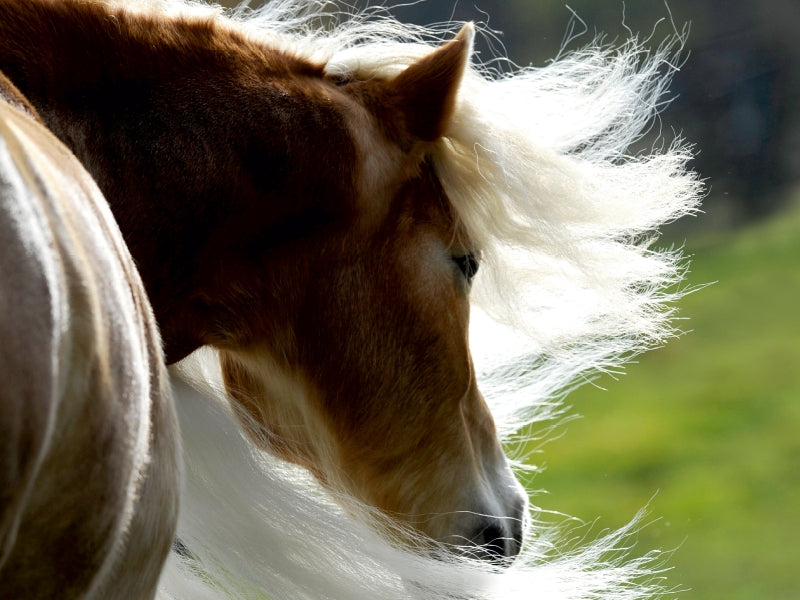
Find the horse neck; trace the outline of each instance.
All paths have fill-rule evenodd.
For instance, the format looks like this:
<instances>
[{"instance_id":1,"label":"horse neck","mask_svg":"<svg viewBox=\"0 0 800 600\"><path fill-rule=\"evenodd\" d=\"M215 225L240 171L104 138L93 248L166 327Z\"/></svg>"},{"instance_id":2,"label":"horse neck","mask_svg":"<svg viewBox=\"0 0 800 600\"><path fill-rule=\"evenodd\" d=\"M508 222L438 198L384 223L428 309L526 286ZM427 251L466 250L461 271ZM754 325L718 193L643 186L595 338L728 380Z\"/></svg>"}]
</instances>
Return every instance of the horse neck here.
<instances>
[{"instance_id":1,"label":"horse neck","mask_svg":"<svg viewBox=\"0 0 800 600\"><path fill-rule=\"evenodd\" d=\"M307 115L292 113L299 107L275 81L293 75L321 76L321 68L249 42L204 20L165 20L111 10L98 3L40 0L0 0L0 67L26 96L50 129L77 155L105 194L138 265L166 342L168 359L176 360L203 343L180 323L192 296L198 294L199 267L214 254L212 239L220 226L246 211L235 203L256 193L263 198L258 227L265 229L300 209L285 206L280 189L270 196L271 181L285 177L286 159L271 148L270 139L250 133L257 122L272 140L285 140ZM247 218L235 225L246 235Z\"/></svg>"}]
</instances>

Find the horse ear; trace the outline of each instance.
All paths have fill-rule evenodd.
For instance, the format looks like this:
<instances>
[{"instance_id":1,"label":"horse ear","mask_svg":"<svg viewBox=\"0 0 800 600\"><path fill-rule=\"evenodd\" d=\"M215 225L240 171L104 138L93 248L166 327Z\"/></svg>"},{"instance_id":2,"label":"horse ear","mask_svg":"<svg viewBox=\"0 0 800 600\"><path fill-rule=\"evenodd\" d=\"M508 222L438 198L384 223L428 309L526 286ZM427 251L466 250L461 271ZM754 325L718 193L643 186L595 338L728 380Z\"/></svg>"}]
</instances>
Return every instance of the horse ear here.
<instances>
[{"instance_id":1,"label":"horse ear","mask_svg":"<svg viewBox=\"0 0 800 600\"><path fill-rule=\"evenodd\" d=\"M393 118L399 120L405 142L414 141L432 142L440 138L445 132L454 111L456 96L471 54L474 37L474 26L468 22L451 41L411 65L399 75L389 82L386 99L394 111Z\"/></svg>"}]
</instances>

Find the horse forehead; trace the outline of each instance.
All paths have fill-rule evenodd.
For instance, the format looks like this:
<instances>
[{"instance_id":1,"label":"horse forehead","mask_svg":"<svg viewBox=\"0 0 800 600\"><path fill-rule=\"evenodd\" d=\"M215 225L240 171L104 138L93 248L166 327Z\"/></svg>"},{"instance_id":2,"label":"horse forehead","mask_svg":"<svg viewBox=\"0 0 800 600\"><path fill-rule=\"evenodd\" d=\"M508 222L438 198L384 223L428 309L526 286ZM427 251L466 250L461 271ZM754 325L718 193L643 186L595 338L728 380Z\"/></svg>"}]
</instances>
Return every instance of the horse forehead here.
<instances>
[{"instance_id":1,"label":"horse forehead","mask_svg":"<svg viewBox=\"0 0 800 600\"><path fill-rule=\"evenodd\" d=\"M353 96L344 91L336 90L331 94L332 100L336 105L354 152L354 162L351 166L355 189L363 215L373 222L377 222L385 218L393 196L397 193L403 182L413 176L415 169L404 152L387 138L374 114L367 108L358 96Z\"/></svg>"},{"instance_id":2,"label":"horse forehead","mask_svg":"<svg viewBox=\"0 0 800 600\"><path fill-rule=\"evenodd\" d=\"M364 215L374 223L392 219L404 219L408 222L421 220L444 223L449 227L453 221L453 209L439 179L431 157L434 146L430 144L420 144L410 149L405 149L392 140L389 134L390 129L374 111L367 98L362 97L361 90L357 89L353 95L344 94L345 99L341 104L341 112L355 152L356 163L354 173L356 191L361 199Z\"/></svg>"},{"instance_id":3,"label":"horse forehead","mask_svg":"<svg viewBox=\"0 0 800 600\"><path fill-rule=\"evenodd\" d=\"M348 112L345 116L355 152L356 162L353 173L356 193L360 199L361 220L365 223L379 228L390 222L396 235L413 235L420 226L439 231L448 236L452 236L452 230L456 225L454 208L445 192L429 159L424 155L410 156L395 144L387 139L370 114L356 110Z\"/></svg>"}]
</instances>

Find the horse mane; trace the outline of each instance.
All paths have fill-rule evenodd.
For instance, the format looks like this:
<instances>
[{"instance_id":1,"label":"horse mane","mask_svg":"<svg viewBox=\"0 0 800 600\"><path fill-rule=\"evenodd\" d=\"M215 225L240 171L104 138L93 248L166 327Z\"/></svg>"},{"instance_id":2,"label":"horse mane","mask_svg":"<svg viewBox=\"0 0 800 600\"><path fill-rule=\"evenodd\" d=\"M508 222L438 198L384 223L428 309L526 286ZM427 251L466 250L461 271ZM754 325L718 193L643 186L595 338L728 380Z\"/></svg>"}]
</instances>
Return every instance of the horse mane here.
<instances>
[{"instance_id":1,"label":"horse mane","mask_svg":"<svg viewBox=\"0 0 800 600\"><path fill-rule=\"evenodd\" d=\"M502 435L511 436L523 425L560 415L559 396L595 372L613 369L636 353L661 344L674 332L672 302L683 293L678 284L684 271L680 251L655 248L658 227L695 211L703 186L686 165L692 154L680 138L631 156L629 148L656 122L670 76L676 70L683 37L679 33L650 53L636 37L616 48L599 39L540 68L518 68L506 61L469 66L449 129L431 151L435 169L456 212L482 256L481 272L473 289L472 346L481 384ZM189 559L174 554L166 570L161 594L165 597L213 598L223 586L225 597L252 597L253 589L262 589L272 598L590 598L643 599L662 594L657 553L626 560L619 552L637 522L572 551L564 551L558 532L532 518L523 554L503 573L466 558L435 562L396 548L365 525L370 511L352 504L342 511L318 486L292 468L258 454L237 432L228 411L212 399L222 397L218 373L207 371L214 357L190 357L174 374L184 436L187 478L179 535L189 549ZM129 10L202 19L325 66L327 73L351 78L390 77L449 37L454 24L431 29L401 24L380 10L349 14L324 12L324 1L274 0L256 11L243 6L230 12L186 0L104 1Z\"/></svg>"}]
</instances>

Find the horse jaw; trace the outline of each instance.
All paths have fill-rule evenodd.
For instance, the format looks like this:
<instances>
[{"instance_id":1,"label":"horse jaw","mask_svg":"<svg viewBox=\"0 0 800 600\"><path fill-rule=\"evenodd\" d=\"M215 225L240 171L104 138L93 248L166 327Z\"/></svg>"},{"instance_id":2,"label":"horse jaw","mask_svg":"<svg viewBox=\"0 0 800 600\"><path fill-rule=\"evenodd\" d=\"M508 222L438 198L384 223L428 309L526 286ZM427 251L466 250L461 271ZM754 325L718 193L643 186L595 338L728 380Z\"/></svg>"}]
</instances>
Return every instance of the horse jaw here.
<instances>
[{"instance_id":1,"label":"horse jaw","mask_svg":"<svg viewBox=\"0 0 800 600\"><path fill-rule=\"evenodd\" d=\"M248 352L220 352L222 374L236 414L251 440L264 451L305 468L344 506L358 513L371 512L374 525L390 536L409 546L430 551L436 549L463 554L479 559L500 562L519 553L524 533L528 497L513 474L497 440L491 421L463 410L464 424L456 433L461 442L460 446L445 434L430 447L408 455L393 454L393 448L387 447L384 454L349 445L335 416L326 415L324 393L299 370L291 368L276 359L267 348ZM390 434L376 430L370 435L377 440L386 439ZM477 419L489 424L478 427L469 422ZM464 449L464 430L472 430L469 435ZM483 407L482 398L473 398Z\"/></svg>"}]
</instances>

